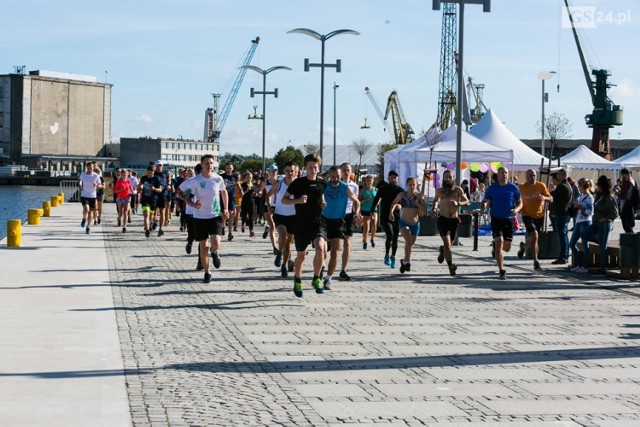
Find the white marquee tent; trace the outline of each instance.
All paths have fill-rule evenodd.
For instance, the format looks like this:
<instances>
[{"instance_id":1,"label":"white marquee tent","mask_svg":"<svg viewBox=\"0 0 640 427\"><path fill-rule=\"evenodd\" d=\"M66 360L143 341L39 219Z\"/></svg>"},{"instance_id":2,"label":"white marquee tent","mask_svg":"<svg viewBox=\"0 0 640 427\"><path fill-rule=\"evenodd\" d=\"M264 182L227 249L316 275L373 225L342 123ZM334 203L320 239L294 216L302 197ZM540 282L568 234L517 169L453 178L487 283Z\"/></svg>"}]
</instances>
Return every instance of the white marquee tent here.
<instances>
[{"instance_id":1,"label":"white marquee tent","mask_svg":"<svg viewBox=\"0 0 640 427\"><path fill-rule=\"evenodd\" d=\"M513 161L512 168L516 171L520 171L532 168L536 169L540 167L542 159L545 159L545 166L549 161L524 143L518 138L507 128L493 111L489 110L482 118L469 132L469 133L487 143L503 148L513 150Z\"/></svg>"},{"instance_id":2,"label":"white marquee tent","mask_svg":"<svg viewBox=\"0 0 640 427\"><path fill-rule=\"evenodd\" d=\"M427 142L427 137L423 135L414 142L385 153L384 158L384 179L390 170L395 170L399 176L399 183L402 187L409 176L422 177L426 163L430 161L431 151ZM467 132L463 130L462 137L461 161L468 163L487 162L499 162L511 165L513 161L513 150L500 147L486 143ZM444 162L450 163L456 161L456 125L448 128L440 134L439 141L433 150L432 162L437 164Z\"/></svg>"},{"instance_id":3,"label":"white marquee tent","mask_svg":"<svg viewBox=\"0 0 640 427\"><path fill-rule=\"evenodd\" d=\"M623 167L619 163L607 160L598 155L584 145L581 145L566 155L560 158L560 163L575 169L607 170L619 170Z\"/></svg>"},{"instance_id":4,"label":"white marquee tent","mask_svg":"<svg viewBox=\"0 0 640 427\"><path fill-rule=\"evenodd\" d=\"M630 168L640 168L640 147L636 147L636 148L627 154L615 160L615 162L625 167Z\"/></svg>"}]
</instances>

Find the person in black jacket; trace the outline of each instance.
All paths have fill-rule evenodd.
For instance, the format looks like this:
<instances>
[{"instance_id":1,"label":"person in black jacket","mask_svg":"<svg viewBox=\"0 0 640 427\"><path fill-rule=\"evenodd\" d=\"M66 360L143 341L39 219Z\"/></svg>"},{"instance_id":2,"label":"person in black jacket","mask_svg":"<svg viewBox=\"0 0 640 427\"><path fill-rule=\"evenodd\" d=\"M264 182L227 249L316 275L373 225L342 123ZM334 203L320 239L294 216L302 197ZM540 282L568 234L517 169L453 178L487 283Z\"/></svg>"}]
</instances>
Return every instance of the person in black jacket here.
<instances>
[{"instance_id":1,"label":"person in black jacket","mask_svg":"<svg viewBox=\"0 0 640 427\"><path fill-rule=\"evenodd\" d=\"M391 221L389 218L393 201L398 194L404 192L403 188L397 185L398 181L398 173L392 170L388 174L388 182L381 181L377 186L378 191L372 203L372 212L380 201L380 222L386 236L385 245L385 254L384 263L392 268L396 268L396 260L395 256L397 251L399 232L399 215L395 215L395 220Z\"/></svg>"},{"instance_id":2,"label":"person in black jacket","mask_svg":"<svg viewBox=\"0 0 640 427\"><path fill-rule=\"evenodd\" d=\"M571 186L567 180L567 173L565 169L561 169L556 172L558 183L556 187L551 193L553 200L551 207L552 212L552 222L554 231L558 236L560 243L560 252L558 258L551 264L562 265L567 264L569 255L569 249L568 226L570 220L569 209L573 202L573 192Z\"/></svg>"}]
</instances>

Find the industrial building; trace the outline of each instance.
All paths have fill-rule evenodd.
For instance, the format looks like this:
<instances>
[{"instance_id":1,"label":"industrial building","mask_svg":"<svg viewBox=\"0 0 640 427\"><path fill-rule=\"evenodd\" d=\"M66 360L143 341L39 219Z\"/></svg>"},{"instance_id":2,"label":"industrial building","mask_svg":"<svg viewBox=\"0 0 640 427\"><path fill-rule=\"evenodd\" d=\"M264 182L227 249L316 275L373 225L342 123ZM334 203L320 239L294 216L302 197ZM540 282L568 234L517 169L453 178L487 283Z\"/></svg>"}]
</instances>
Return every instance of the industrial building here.
<instances>
[{"instance_id":1,"label":"industrial building","mask_svg":"<svg viewBox=\"0 0 640 427\"><path fill-rule=\"evenodd\" d=\"M167 169L172 170L185 167L191 167L200 162L202 156L206 154L210 154L214 156L214 168L218 170L219 166L218 160L219 156L219 144L215 142L165 138L152 138L148 137L136 138L130 138L122 137L120 140L120 163L121 167L139 171L145 171L150 161L161 160Z\"/></svg>"},{"instance_id":2,"label":"industrial building","mask_svg":"<svg viewBox=\"0 0 640 427\"><path fill-rule=\"evenodd\" d=\"M24 67L16 67L15 73L0 76L0 165L25 165L31 170L50 171L52 175L62 175L78 173L86 161L95 160L104 168L112 165L119 159L107 155L105 148L111 139L111 84L97 82L96 77L40 70L32 71L25 75Z\"/></svg>"}]
</instances>

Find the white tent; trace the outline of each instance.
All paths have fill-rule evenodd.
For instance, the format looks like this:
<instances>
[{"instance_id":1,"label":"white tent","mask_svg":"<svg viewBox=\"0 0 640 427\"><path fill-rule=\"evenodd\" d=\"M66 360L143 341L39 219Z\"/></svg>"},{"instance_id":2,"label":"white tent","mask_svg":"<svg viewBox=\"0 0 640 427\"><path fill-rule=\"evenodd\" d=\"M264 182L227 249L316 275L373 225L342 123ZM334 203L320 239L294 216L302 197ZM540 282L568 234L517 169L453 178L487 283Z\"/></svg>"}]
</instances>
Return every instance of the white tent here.
<instances>
[{"instance_id":1,"label":"white tent","mask_svg":"<svg viewBox=\"0 0 640 427\"><path fill-rule=\"evenodd\" d=\"M574 169L608 170L619 170L623 167L619 163L607 160L601 157L585 146L581 145L566 155L560 158L561 164L566 165Z\"/></svg>"},{"instance_id":2,"label":"white tent","mask_svg":"<svg viewBox=\"0 0 640 427\"><path fill-rule=\"evenodd\" d=\"M431 151L427 142L427 137L423 136L413 142L385 153L384 158L384 176L386 180L389 170L395 170L399 176L399 183L402 187L407 178L411 176L422 177L425 164L430 161ZM513 150L499 147L484 142L463 130L462 137L461 161L468 163L475 162L499 162L511 165L513 161ZM445 162L450 163L456 161L456 125L447 128L440 136L438 143L433 150L432 163L438 163Z\"/></svg>"},{"instance_id":3,"label":"white tent","mask_svg":"<svg viewBox=\"0 0 640 427\"><path fill-rule=\"evenodd\" d=\"M548 164L548 160L529 147L514 135L502 122L492 110L489 110L482 118L469 132L469 133L487 143L503 148L513 150L513 164L512 168L515 170L525 170L531 168L536 169L540 167L542 158L545 160L545 165Z\"/></svg>"},{"instance_id":4,"label":"white tent","mask_svg":"<svg viewBox=\"0 0 640 427\"><path fill-rule=\"evenodd\" d=\"M616 159L615 162L625 167L630 168L640 168L640 147L636 147L636 148L627 154Z\"/></svg>"}]
</instances>

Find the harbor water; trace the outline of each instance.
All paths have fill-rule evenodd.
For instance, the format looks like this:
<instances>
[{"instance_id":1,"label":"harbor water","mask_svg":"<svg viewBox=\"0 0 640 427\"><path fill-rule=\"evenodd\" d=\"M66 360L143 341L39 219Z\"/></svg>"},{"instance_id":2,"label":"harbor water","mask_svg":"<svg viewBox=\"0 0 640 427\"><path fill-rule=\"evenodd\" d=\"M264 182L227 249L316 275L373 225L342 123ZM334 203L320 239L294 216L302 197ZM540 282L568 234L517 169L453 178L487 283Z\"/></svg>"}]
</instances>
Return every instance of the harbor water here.
<instances>
[{"instance_id":1,"label":"harbor water","mask_svg":"<svg viewBox=\"0 0 640 427\"><path fill-rule=\"evenodd\" d=\"M7 231L6 226L9 219L19 219L25 222L27 218L27 212L29 208L42 208L43 202L49 200L51 196L59 194L60 190L58 186L19 186L8 185L4 186L0 186L0 239L5 238ZM79 210L79 216L81 215Z\"/></svg>"}]
</instances>

